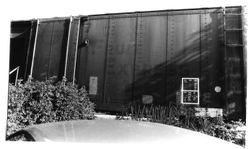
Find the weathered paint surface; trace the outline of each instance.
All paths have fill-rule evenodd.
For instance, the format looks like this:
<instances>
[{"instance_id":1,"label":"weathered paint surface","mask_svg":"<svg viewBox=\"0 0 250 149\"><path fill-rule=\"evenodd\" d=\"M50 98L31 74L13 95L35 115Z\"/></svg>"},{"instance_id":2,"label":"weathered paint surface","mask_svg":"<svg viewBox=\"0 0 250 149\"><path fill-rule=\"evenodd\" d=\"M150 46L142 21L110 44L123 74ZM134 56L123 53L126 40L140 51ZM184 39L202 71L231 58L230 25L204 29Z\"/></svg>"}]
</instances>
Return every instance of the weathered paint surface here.
<instances>
[{"instance_id":1,"label":"weathered paint surface","mask_svg":"<svg viewBox=\"0 0 250 149\"><path fill-rule=\"evenodd\" d=\"M98 102L101 108L112 110L117 108L122 109L124 105L134 102L141 102L144 95L152 95L154 104L167 104L170 102L176 102L176 93L180 90L182 77L195 77L200 78L200 106L216 108L224 108L228 103L226 96L227 91L225 82L236 82L241 86L244 78L240 77L238 81L228 81L225 76L225 65L229 67L224 61L225 53L223 35L224 30L223 21L223 9L208 9L210 10L175 11L126 14L90 16L88 21L83 23L89 23L89 27L95 31L103 32L101 36L97 34L92 34L90 41L87 52L94 55L85 57L78 58L91 64L92 71L86 70L83 72L88 73L87 77L99 74L99 80L104 85L98 85L98 92L103 96L96 96L92 98ZM95 40L102 37L101 43L102 47L96 47L90 50L98 42L91 42L91 40ZM230 42L241 40L241 36L227 37ZM235 58L241 59L240 55L240 50L238 55L231 52ZM100 55L93 53L96 50L104 52ZM216 87L222 88L220 92L215 91ZM84 37L92 32L83 32ZM88 82L80 81L79 84L88 84ZM100 26L93 25L93 22L98 22ZM234 62L235 68L241 66ZM232 74L228 69L226 73ZM234 87L229 84L228 88ZM94 70L101 72L94 73ZM79 75L79 80L83 77ZM94 64L99 63L97 67ZM94 59L93 56L99 57ZM234 96L237 93L233 92ZM243 74L243 72L238 73ZM242 107L242 105L237 106Z\"/></svg>"},{"instance_id":2,"label":"weathered paint surface","mask_svg":"<svg viewBox=\"0 0 250 149\"><path fill-rule=\"evenodd\" d=\"M206 10L186 11L152 12L147 13L110 15L98 16L90 16L87 22L83 22L82 33L82 41L87 39L90 41L88 46L81 49L82 55L78 57L80 62L78 66L79 71L85 75L78 75L79 84L87 84L90 76L98 76L98 91L97 96L92 97L104 110L106 105L113 105L105 108L112 110L114 106L119 109L132 102L141 102L143 95L152 95L154 104L167 104L170 102L176 102L176 92L180 91L181 83L181 78L188 77L196 77L201 79L201 106L222 107L224 102L223 93L216 93L213 88L216 86L224 87L223 77L224 73L223 69L224 61L221 57L223 57L223 19L222 17L223 13L221 9L212 9L206 12ZM100 37L103 40L97 42ZM98 48L97 44L102 44ZM89 29L86 29L86 24ZM100 54L96 53L97 50Z\"/></svg>"}]
</instances>

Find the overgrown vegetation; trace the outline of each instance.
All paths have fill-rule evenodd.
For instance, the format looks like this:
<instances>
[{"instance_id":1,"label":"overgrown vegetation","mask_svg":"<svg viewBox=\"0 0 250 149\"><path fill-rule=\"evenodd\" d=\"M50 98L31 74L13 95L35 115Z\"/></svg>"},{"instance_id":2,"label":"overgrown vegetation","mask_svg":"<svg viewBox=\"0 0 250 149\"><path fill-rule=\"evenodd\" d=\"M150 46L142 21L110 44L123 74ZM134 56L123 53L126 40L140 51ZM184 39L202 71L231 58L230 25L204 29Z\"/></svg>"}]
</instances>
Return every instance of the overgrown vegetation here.
<instances>
[{"instance_id":1,"label":"overgrown vegetation","mask_svg":"<svg viewBox=\"0 0 250 149\"><path fill-rule=\"evenodd\" d=\"M67 120L88 119L94 119L94 104L89 99L85 87L79 88L71 83L57 82L52 78L44 82L36 81L21 83L21 81L15 86L9 83L8 106L7 129L7 136L29 125L61 121ZM130 119L141 121L147 121L167 124L189 129L200 132L226 140L243 146L245 145L245 130L240 128L245 127L245 123L240 120L238 121L225 122L222 117L215 118L207 117L199 117L195 116L196 112L194 108L195 107L171 104L167 106L144 105L136 104L130 106L129 111L121 115L117 116L117 119Z\"/></svg>"},{"instance_id":2,"label":"overgrown vegetation","mask_svg":"<svg viewBox=\"0 0 250 149\"><path fill-rule=\"evenodd\" d=\"M141 105L140 104L136 105L131 105L128 112L125 113L121 116L117 116L117 119L131 119L139 121L147 121L160 123L177 126L183 128L189 129L200 132L229 141L233 143L238 144L245 147L245 131L240 128L245 127L245 123L240 120L238 121L224 122L223 117L214 117L216 118L208 117L199 117L195 116L196 111L194 107L190 106L187 106L171 104L167 107L167 106L142 105Z\"/></svg>"},{"instance_id":3,"label":"overgrown vegetation","mask_svg":"<svg viewBox=\"0 0 250 149\"><path fill-rule=\"evenodd\" d=\"M94 119L94 105L89 99L87 92L84 87L80 88L72 83L68 82L55 82L53 77L51 79L42 82L38 81L33 81L22 83L20 79L19 83L15 86L9 83L8 104L7 131L7 136L29 125L61 121L67 120L90 119Z\"/></svg>"}]
</instances>

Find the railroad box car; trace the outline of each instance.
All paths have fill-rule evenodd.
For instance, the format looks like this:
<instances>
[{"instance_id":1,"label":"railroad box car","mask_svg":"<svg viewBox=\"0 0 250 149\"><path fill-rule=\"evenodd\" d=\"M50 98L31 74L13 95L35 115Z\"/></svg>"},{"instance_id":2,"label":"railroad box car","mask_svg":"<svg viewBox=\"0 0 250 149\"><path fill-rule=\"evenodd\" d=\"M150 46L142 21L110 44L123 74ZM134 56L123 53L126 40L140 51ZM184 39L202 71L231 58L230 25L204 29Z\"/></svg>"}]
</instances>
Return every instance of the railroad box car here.
<instances>
[{"instance_id":1,"label":"railroad box car","mask_svg":"<svg viewBox=\"0 0 250 149\"><path fill-rule=\"evenodd\" d=\"M85 85L89 92L89 96L99 110L116 111L124 111L130 103L139 102L146 104L154 104L167 105L171 102L178 102L182 104L194 104L199 107L218 108L224 109L224 113L229 115L233 118L245 118L246 101L245 64L242 16L242 7L223 7L213 8L187 9L124 13L82 16L21 21L11 21L10 71L19 66L20 70L19 76L24 79L31 77L38 80L43 80L56 75L59 80L64 79L75 82L81 86Z\"/></svg>"}]
</instances>

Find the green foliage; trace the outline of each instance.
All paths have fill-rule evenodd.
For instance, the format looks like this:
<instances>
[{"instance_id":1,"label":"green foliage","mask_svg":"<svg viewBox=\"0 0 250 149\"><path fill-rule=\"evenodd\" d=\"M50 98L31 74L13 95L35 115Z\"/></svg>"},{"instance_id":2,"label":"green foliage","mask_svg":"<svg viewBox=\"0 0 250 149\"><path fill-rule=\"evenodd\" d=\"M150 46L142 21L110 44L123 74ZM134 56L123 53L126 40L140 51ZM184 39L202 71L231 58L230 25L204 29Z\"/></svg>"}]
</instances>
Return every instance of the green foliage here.
<instances>
[{"instance_id":1,"label":"green foliage","mask_svg":"<svg viewBox=\"0 0 250 149\"><path fill-rule=\"evenodd\" d=\"M232 121L228 123L224 122L222 117L214 117L216 118L208 117L199 117L195 116L196 111L193 106L187 106L171 104L167 107L168 106L143 105L137 104L139 105L131 105L128 112L124 115L120 116L117 116L117 119L131 119L139 121L147 121L154 122L171 125L177 126L183 128L189 129L207 134L216 137L244 146L245 144L245 130L240 129L245 127L245 123L241 121Z\"/></svg>"},{"instance_id":2,"label":"green foliage","mask_svg":"<svg viewBox=\"0 0 250 149\"><path fill-rule=\"evenodd\" d=\"M86 91L84 87L79 88L71 83L57 82L56 84L52 77L51 79L42 82L38 81L34 81L22 83L20 80L16 87L9 83L8 106L7 131L7 136L16 131L27 126L35 124L68 120L87 119L94 119L94 105L89 99Z\"/></svg>"}]
</instances>

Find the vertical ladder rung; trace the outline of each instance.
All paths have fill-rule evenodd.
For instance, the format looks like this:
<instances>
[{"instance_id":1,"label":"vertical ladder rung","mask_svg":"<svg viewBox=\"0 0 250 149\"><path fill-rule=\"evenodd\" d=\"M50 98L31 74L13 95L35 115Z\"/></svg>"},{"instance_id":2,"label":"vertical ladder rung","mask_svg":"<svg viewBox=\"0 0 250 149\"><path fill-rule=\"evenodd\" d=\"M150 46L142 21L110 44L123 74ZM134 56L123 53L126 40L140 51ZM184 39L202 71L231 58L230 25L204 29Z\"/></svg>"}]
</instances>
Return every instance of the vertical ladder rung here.
<instances>
[{"instance_id":1,"label":"vertical ladder rung","mask_svg":"<svg viewBox=\"0 0 250 149\"><path fill-rule=\"evenodd\" d=\"M228 16L238 16L243 14L240 13L226 13L223 15Z\"/></svg>"},{"instance_id":2,"label":"vertical ladder rung","mask_svg":"<svg viewBox=\"0 0 250 149\"><path fill-rule=\"evenodd\" d=\"M235 46L233 47L237 46L240 47L244 45L240 44L226 44L226 46Z\"/></svg>"},{"instance_id":3,"label":"vertical ladder rung","mask_svg":"<svg viewBox=\"0 0 250 149\"><path fill-rule=\"evenodd\" d=\"M224 31L242 31L244 29L240 28L234 28L230 29L224 29Z\"/></svg>"}]
</instances>

